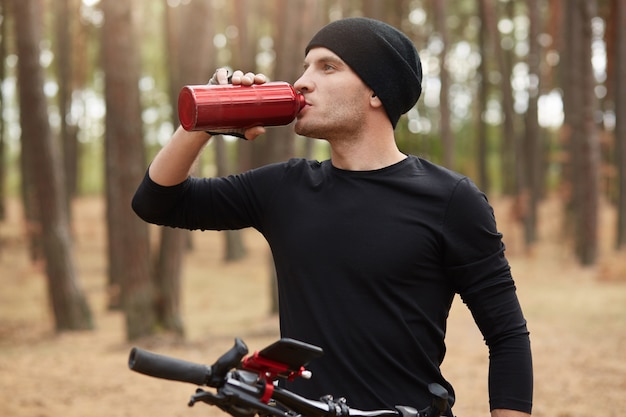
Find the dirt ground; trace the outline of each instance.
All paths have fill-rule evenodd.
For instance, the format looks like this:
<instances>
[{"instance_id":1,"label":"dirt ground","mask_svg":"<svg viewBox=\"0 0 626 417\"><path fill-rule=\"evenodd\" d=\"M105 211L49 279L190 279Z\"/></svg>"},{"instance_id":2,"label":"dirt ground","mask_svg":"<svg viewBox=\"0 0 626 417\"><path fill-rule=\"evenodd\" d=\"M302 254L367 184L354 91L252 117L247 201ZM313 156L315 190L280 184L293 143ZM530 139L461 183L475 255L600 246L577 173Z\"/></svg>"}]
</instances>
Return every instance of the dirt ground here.
<instances>
[{"instance_id":1,"label":"dirt ground","mask_svg":"<svg viewBox=\"0 0 626 417\"><path fill-rule=\"evenodd\" d=\"M41 266L31 264L28 259L19 208L15 203L10 206L10 220L0 224L0 415L6 417L131 417L218 416L220 411L201 404L189 409L186 404L195 387L191 385L154 379L131 372L127 367L128 352L133 345L197 362L210 363L233 343L234 336L243 338L252 352L277 339L277 320L267 313L269 308L268 253L264 242L255 231L246 231L245 238L250 257L234 265L222 262L222 236L216 232L194 232L195 250L188 255L185 270L183 305L187 336L184 344L161 339L131 343L124 341L124 321L120 313L106 310L103 205L99 199L82 199L76 203L76 259L80 280L94 310L97 327L95 331L54 334L47 302L45 278ZM535 371L534 415L550 417L619 416L626 408L626 255L611 253L612 213L603 214L602 255L598 267L581 269L567 253L566 246L558 236L558 209L553 202L542 207L541 244L526 252L520 243L520 231L508 218L511 211L506 202L495 201L494 205L531 333ZM488 357L483 341L464 305L456 299L451 314L447 339L448 351L443 372L457 389L456 414L460 417L488 416L486 381Z\"/></svg>"}]
</instances>

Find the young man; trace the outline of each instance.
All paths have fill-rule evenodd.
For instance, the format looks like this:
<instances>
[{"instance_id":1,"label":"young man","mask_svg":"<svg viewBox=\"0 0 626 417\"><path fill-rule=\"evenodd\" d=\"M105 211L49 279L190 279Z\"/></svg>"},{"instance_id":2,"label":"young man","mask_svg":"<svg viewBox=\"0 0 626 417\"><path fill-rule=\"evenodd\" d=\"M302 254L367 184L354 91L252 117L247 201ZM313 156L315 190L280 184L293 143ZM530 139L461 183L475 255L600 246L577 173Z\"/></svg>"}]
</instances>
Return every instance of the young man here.
<instances>
[{"instance_id":1,"label":"young man","mask_svg":"<svg viewBox=\"0 0 626 417\"><path fill-rule=\"evenodd\" d=\"M328 394L346 398L349 406L363 410L409 405L421 410L431 402L426 386L434 381L454 392L439 370L445 354L446 319L455 293L459 293L473 314L490 350L489 387L492 416L528 416L532 401L532 365L528 333L493 212L484 195L465 177L398 150L393 132L399 117L415 104L421 93L422 68L415 46L403 33L388 25L371 19L352 18L336 21L322 28L307 45L303 74L293 85L304 95L307 105L299 114L294 128L298 134L329 141L332 159L323 162L295 159L224 178L191 178L188 171L211 135L179 129L155 158L133 201L133 208L146 221L173 227L216 230L254 227L265 236L273 253L278 278L281 335L323 347L325 355L309 364L314 376L310 381L293 381L290 388L311 399ZM264 76L235 71L231 82L246 85L265 82ZM210 82L222 84L227 82L226 70L218 69ZM260 126L245 131L246 139L253 139L265 131Z\"/></svg>"}]
</instances>

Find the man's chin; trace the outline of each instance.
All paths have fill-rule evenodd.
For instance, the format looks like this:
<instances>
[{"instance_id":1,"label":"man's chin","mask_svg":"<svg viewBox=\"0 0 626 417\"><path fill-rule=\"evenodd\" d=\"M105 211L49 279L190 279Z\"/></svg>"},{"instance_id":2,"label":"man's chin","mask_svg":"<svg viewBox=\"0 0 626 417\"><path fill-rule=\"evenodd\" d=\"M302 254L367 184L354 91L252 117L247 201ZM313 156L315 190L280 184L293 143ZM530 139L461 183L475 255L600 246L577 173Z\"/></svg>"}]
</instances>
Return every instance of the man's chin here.
<instances>
[{"instance_id":1,"label":"man's chin","mask_svg":"<svg viewBox=\"0 0 626 417\"><path fill-rule=\"evenodd\" d=\"M301 136L309 137L310 133L310 129L299 120L297 120L295 124L294 129L295 133Z\"/></svg>"},{"instance_id":2,"label":"man's chin","mask_svg":"<svg viewBox=\"0 0 626 417\"><path fill-rule=\"evenodd\" d=\"M303 123L301 119L298 119L294 125L294 129L295 133L301 136L310 138L315 139L325 139L325 135L323 133L323 129L318 129L308 124Z\"/></svg>"}]
</instances>

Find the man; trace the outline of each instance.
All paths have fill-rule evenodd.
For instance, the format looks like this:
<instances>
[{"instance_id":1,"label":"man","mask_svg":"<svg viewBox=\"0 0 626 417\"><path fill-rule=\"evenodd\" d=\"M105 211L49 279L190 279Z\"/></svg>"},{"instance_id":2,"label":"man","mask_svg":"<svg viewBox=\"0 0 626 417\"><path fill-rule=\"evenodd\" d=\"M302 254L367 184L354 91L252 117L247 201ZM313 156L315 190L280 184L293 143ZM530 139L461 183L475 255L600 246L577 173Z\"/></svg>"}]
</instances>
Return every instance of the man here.
<instances>
[{"instance_id":1,"label":"man","mask_svg":"<svg viewBox=\"0 0 626 417\"><path fill-rule=\"evenodd\" d=\"M273 253L279 284L280 334L322 347L326 354L310 364L312 380L291 382L289 388L312 399L327 394L346 398L349 406L366 410L405 404L420 409L431 403L426 386L434 381L454 392L439 370L445 353L446 320L455 293L459 293L471 311L490 349L489 391L492 416L521 416L530 414L532 399L532 365L528 333L492 210L485 197L468 178L411 155L402 154L395 143L394 130L397 120L415 104L421 93L422 68L413 43L397 29L372 19L350 18L334 22L319 30L306 48L303 74L293 86L304 95L307 104L298 116L294 127L297 134L327 140L331 149L331 160L321 162L296 159L225 178L196 179L188 177L192 164L211 135L178 129L154 160L132 203L136 212L147 221L174 227L215 230L254 227L265 236ZM264 76L235 71L231 82L246 85L265 82ZM227 72L220 68L210 82L226 84ZM249 140L264 132L261 126L243 132Z\"/></svg>"}]
</instances>

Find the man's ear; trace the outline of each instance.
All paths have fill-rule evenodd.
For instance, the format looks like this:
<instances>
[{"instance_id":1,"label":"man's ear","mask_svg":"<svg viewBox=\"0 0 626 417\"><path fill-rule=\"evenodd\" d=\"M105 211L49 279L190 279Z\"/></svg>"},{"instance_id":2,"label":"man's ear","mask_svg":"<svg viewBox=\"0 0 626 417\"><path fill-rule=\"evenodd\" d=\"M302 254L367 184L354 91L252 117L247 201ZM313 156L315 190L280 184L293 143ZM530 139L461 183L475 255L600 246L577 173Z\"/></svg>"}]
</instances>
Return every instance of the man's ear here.
<instances>
[{"instance_id":1,"label":"man's ear","mask_svg":"<svg viewBox=\"0 0 626 417\"><path fill-rule=\"evenodd\" d=\"M373 92L370 98L370 103L374 108L382 107L382 103L378 96L374 93Z\"/></svg>"}]
</instances>

